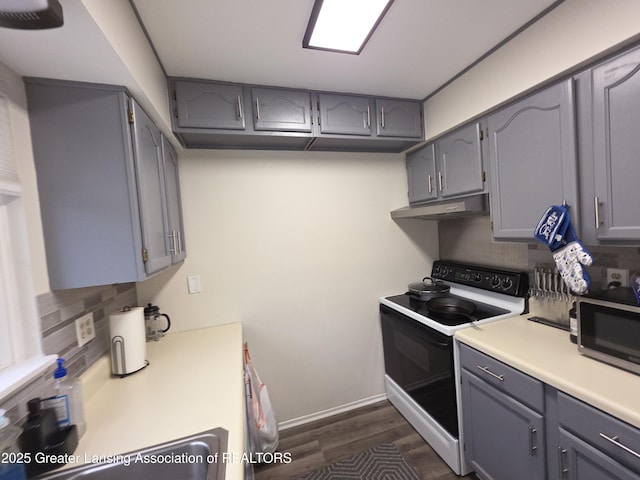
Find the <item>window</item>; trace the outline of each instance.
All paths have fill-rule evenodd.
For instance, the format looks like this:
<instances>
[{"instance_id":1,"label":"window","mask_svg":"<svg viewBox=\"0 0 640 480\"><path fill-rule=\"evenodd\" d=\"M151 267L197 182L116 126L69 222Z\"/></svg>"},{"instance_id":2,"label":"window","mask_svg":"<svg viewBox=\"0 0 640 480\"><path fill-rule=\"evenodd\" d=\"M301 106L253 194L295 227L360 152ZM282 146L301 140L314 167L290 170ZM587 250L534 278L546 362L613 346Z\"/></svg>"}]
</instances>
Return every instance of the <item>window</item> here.
<instances>
[{"instance_id":1,"label":"window","mask_svg":"<svg viewBox=\"0 0 640 480\"><path fill-rule=\"evenodd\" d=\"M5 85L0 80L0 399L34 378L55 360L55 356L46 356L42 354L40 330L32 282L21 185L19 181L13 145L13 136L11 121L11 102L4 89Z\"/></svg>"}]
</instances>

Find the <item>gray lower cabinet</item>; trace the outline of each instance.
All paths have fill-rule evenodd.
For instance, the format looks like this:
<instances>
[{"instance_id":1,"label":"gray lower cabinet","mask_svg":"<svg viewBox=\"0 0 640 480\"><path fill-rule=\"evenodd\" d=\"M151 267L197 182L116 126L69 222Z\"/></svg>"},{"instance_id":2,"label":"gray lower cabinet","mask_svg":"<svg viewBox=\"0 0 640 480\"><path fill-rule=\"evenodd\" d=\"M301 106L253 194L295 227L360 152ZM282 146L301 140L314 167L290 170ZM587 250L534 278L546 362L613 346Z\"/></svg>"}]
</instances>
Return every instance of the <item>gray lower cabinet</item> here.
<instances>
[{"instance_id":1,"label":"gray lower cabinet","mask_svg":"<svg viewBox=\"0 0 640 480\"><path fill-rule=\"evenodd\" d=\"M460 350L464 448L467 461L481 480L544 479L546 475L545 432L544 418L543 385L538 381L462 344Z\"/></svg>"},{"instance_id":2,"label":"gray lower cabinet","mask_svg":"<svg viewBox=\"0 0 640 480\"><path fill-rule=\"evenodd\" d=\"M486 191L485 176L483 168L483 159L480 123L474 123L463 127L414 152L409 153L406 157L409 203L416 204L432 200L453 198Z\"/></svg>"},{"instance_id":3,"label":"gray lower cabinet","mask_svg":"<svg viewBox=\"0 0 640 480\"><path fill-rule=\"evenodd\" d=\"M53 290L140 281L169 266L173 262L170 251L168 214L170 210L175 212L174 197L168 205L166 178L162 154L162 138L158 129L134 100L120 87L38 79L25 79L50 284Z\"/></svg>"},{"instance_id":4,"label":"gray lower cabinet","mask_svg":"<svg viewBox=\"0 0 640 480\"><path fill-rule=\"evenodd\" d=\"M582 131L580 137L582 169L586 173L581 180L584 193L582 200L584 205L583 240L591 244L606 243L640 244L640 211L636 206L640 204L640 191L637 187L636 175L630 174L637 170L640 153L640 80L640 49L634 49L605 62L579 75L577 81L579 85L579 120Z\"/></svg>"},{"instance_id":5,"label":"gray lower cabinet","mask_svg":"<svg viewBox=\"0 0 640 480\"><path fill-rule=\"evenodd\" d=\"M604 412L517 370L467 345L458 343L459 350L462 411L462 434L466 459L481 480L543 479L556 480L640 480L640 430Z\"/></svg>"},{"instance_id":6,"label":"gray lower cabinet","mask_svg":"<svg viewBox=\"0 0 640 480\"><path fill-rule=\"evenodd\" d=\"M562 392L557 392L557 401L559 432L559 443L557 454L558 477L562 480L640 480L640 430L623 422Z\"/></svg>"},{"instance_id":7,"label":"gray lower cabinet","mask_svg":"<svg viewBox=\"0 0 640 480\"><path fill-rule=\"evenodd\" d=\"M491 212L494 238L498 240L520 240L533 241L533 232L541 216L549 206L566 202L572 208L571 212L578 228L578 180L574 97L572 80L566 80L536 93L488 116L489 152L489 166L491 182Z\"/></svg>"}]
</instances>

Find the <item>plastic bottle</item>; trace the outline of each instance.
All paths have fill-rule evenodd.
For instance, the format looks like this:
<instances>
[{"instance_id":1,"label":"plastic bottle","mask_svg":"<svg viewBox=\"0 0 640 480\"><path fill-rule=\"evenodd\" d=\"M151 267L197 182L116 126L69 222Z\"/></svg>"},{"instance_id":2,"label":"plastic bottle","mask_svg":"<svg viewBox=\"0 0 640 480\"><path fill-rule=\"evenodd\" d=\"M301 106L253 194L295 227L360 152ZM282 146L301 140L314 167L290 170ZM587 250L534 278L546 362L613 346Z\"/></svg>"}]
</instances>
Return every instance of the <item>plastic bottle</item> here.
<instances>
[{"instance_id":1,"label":"plastic bottle","mask_svg":"<svg viewBox=\"0 0 640 480\"><path fill-rule=\"evenodd\" d=\"M82 437L86 431L86 423L84 413L84 409L81 384L79 380L69 376L65 367L63 367L64 359L58 358L58 366L54 373L54 377L56 380L54 388L56 394L54 397L43 400L44 405L55 409L59 426L76 425L78 432L78 438Z\"/></svg>"},{"instance_id":2,"label":"plastic bottle","mask_svg":"<svg viewBox=\"0 0 640 480\"><path fill-rule=\"evenodd\" d=\"M17 439L23 431L16 426L11 425L4 409L0 409L0 457L0 480L26 480L26 476L24 464L26 460L24 456L19 451Z\"/></svg>"}]
</instances>

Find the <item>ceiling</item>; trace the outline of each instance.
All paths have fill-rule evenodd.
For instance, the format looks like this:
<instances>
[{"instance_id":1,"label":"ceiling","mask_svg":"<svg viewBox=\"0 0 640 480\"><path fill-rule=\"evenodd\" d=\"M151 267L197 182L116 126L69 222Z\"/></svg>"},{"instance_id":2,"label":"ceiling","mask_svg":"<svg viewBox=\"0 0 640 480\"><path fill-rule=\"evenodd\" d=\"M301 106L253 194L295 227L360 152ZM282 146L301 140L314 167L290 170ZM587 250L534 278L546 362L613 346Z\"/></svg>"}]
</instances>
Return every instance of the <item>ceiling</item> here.
<instances>
[{"instance_id":1,"label":"ceiling","mask_svg":"<svg viewBox=\"0 0 640 480\"><path fill-rule=\"evenodd\" d=\"M396 0L359 56L301 48L302 42L314 0L132 0L168 75L278 86L423 99L557 1L551 0Z\"/></svg>"},{"instance_id":2,"label":"ceiling","mask_svg":"<svg viewBox=\"0 0 640 480\"><path fill-rule=\"evenodd\" d=\"M167 75L277 86L423 99L556 2L552 0L395 0L373 36L359 56L306 49L300 46L315 0L131 0L141 19ZM0 61L24 76L39 76L128 85L130 74L82 4L88 0L60 0L64 10L65 26L53 30L31 31L0 28ZM117 4L92 4L107 11ZM117 0L120 10L128 0Z\"/></svg>"}]
</instances>

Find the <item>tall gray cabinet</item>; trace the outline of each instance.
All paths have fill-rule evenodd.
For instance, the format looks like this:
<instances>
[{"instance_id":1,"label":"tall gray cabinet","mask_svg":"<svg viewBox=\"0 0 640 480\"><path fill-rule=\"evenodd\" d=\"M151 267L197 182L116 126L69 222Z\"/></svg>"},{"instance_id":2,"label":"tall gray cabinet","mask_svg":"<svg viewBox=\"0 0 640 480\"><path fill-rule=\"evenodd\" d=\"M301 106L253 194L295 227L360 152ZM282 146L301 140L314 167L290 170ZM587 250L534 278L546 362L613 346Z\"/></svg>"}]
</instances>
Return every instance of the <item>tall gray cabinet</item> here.
<instances>
[{"instance_id":1,"label":"tall gray cabinet","mask_svg":"<svg viewBox=\"0 0 640 480\"><path fill-rule=\"evenodd\" d=\"M168 154L166 163L162 152L170 152L159 130L135 101L120 87L38 79L25 79L50 284L53 290L117 283L140 281L180 260L179 256L172 256L172 229L183 229L169 224L180 210L177 183L177 159ZM166 165L171 167L166 177ZM171 180L167 190L167 177Z\"/></svg>"},{"instance_id":2,"label":"tall gray cabinet","mask_svg":"<svg viewBox=\"0 0 640 480\"><path fill-rule=\"evenodd\" d=\"M579 118L582 135L580 137L582 202L584 206L583 225L583 239L590 244L613 243L637 244L640 237L640 191L637 187L637 171L640 164L640 55L640 49L635 49L617 56L578 75L576 80L579 87Z\"/></svg>"},{"instance_id":3,"label":"tall gray cabinet","mask_svg":"<svg viewBox=\"0 0 640 480\"><path fill-rule=\"evenodd\" d=\"M489 166L491 182L491 212L494 238L500 240L522 240L533 241L533 232L541 216L549 206L567 202L578 227L578 180L574 96L572 80L566 80L536 93L488 116L489 150Z\"/></svg>"}]
</instances>

